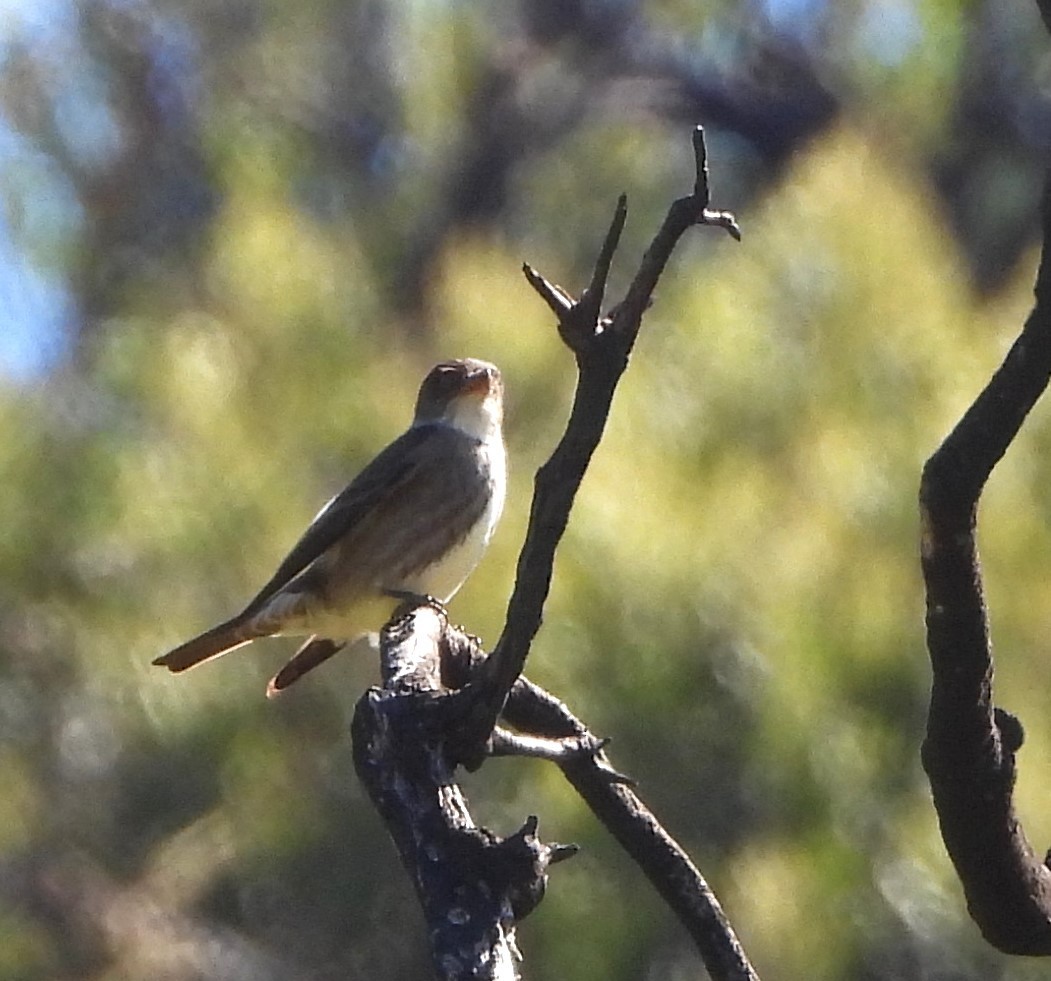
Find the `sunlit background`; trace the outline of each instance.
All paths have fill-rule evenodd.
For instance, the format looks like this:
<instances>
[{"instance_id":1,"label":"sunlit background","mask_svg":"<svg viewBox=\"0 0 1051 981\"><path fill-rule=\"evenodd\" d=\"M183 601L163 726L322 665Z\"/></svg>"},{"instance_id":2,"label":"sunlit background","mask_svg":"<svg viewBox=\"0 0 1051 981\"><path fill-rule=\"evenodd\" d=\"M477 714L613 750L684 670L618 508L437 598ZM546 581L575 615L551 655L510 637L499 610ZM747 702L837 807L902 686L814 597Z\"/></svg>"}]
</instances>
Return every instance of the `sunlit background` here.
<instances>
[{"instance_id":1,"label":"sunlit background","mask_svg":"<svg viewBox=\"0 0 1051 981\"><path fill-rule=\"evenodd\" d=\"M508 511L486 560L452 605L455 616L491 643L499 634L536 470L563 429L575 372L546 311L519 274L523 259L574 291L584 284L619 192L629 193L630 218L612 280L621 290L670 201L692 187L691 126L707 126L715 204L738 212L744 242L707 228L687 235L664 276L557 560L552 597L527 671L613 741L612 756L709 877L764 981L1037 979L1047 966L994 953L977 935L941 844L918 757L928 690L914 504L920 466L1000 360L1028 310L1038 248L1037 205L1051 138L1051 42L1029 2L756 0L750 3L602 0L267 2L263 0L6 0L0 15L0 979L398 979L428 976L426 938L409 882L352 772L348 718L376 669L369 656L336 658L273 703L262 692L292 643L266 641L177 679L149 665L152 656L238 609L260 586L324 499L407 424L419 379L439 357L471 355L497 361L506 375L512 485ZM623 981L698 978L703 970L686 934L552 766L500 759L465 781L478 819L506 834L535 812L548 839L581 843L581 855L554 870L547 898L519 932L529 980ZM997 696L1027 727L1018 802L1037 851L1051 839L1045 782L1051 769L1051 424L1039 405L985 498L981 541L998 655Z\"/></svg>"}]
</instances>

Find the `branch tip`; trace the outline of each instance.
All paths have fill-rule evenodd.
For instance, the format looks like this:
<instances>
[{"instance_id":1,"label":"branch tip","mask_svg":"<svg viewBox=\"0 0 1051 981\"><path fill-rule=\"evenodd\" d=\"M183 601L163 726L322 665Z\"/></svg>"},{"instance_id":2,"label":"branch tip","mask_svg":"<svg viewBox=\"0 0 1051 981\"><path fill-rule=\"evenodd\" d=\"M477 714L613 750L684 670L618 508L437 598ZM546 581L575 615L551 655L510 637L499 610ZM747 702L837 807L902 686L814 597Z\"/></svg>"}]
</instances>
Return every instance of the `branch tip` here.
<instances>
[{"instance_id":1,"label":"branch tip","mask_svg":"<svg viewBox=\"0 0 1051 981\"><path fill-rule=\"evenodd\" d=\"M554 843L548 846L548 865L553 865L571 858L575 856L580 850L580 846L574 843L563 844L559 843Z\"/></svg>"},{"instance_id":2,"label":"branch tip","mask_svg":"<svg viewBox=\"0 0 1051 981\"><path fill-rule=\"evenodd\" d=\"M601 314L601 309L612 260L620 241L627 215L627 195L623 193L619 196L609 228L595 263L591 281L581 296L578 308L574 313L582 327L590 333L596 328Z\"/></svg>"},{"instance_id":3,"label":"branch tip","mask_svg":"<svg viewBox=\"0 0 1051 981\"><path fill-rule=\"evenodd\" d=\"M704 208L696 224L716 226L723 228L738 242L742 240L741 230L734 214L728 211L715 211Z\"/></svg>"},{"instance_id":4,"label":"branch tip","mask_svg":"<svg viewBox=\"0 0 1051 981\"><path fill-rule=\"evenodd\" d=\"M741 241L741 231L733 212L709 209L710 199L710 183L706 144L703 127L699 125L693 129L692 140L695 159L695 180L693 197L700 206L700 211L696 224L711 225L724 228L735 240Z\"/></svg>"},{"instance_id":5,"label":"branch tip","mask_svg":"<svg viewBox=\"0 0 1051 981\"><path fill-rule=\"evenodd\" d=\"M606 237L596 262L590 289L600 291L604 289L613 257L617 248L626 222L627 212L627 195L622 193L619 197Z\"/></svg>"},{"instance_id":6,"label":"branch tip","mask_svg":"<svg viewBox=\"0 0 1051 981\"><path fill-rule=\"evenodd\" d=\"M528 282L560 320L573 308L575 302L570 294L561 287L548 281L540 273L527 263L523 263L522 272Z\"/></svg>"},{"instance_id":7,"label":"branch tip","mask_svg":"<svg viewBox=\"0 0 1051 981\"><path fill-rule=\"evenodd\" d=\"M705 209L710 201L709 182L709 177L706 146L703 127L698 124L693 130L692 139L695 161L695 170L696 176L694 190L694 196L702 202Z\"/></svg>"}]
</instances>

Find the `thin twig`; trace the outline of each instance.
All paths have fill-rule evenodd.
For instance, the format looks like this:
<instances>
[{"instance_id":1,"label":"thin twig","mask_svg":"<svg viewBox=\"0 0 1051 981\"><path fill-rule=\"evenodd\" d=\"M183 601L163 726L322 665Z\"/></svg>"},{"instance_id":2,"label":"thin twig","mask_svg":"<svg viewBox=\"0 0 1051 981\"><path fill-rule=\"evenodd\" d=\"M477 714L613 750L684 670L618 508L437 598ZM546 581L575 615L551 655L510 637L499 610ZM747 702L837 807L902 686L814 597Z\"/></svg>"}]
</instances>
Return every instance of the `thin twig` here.
<instances>
[{"instance_id":1,"label":"thin twig","mask_svg":"<svg viewBox=\"0 0 1051 981\"><path fill-rule=\"evenodd\" d=\"M582 755L560 762L563 773L597 817L635 861L690 934L713 981L758 981L758 977L714 893L684 850L671 837L635 791L633 783L613 768L603 751L589 756ZM513 688L505 710L505 718L514 725L549 738L588 737L588 729L561 701L522 677Z\"/></svg>"},{"instance_id":2,"label":"thin twig","mask_svg":"<svg viewBox=\"0 0 1051 981\"><path fill-rule=\"evenodd\" d=\"M524 275L530 284L558 317L564 316L572 307L575 301L563 288L548 281L527 263L524 263L522 269Z\"/></svg>"}]
</instances>

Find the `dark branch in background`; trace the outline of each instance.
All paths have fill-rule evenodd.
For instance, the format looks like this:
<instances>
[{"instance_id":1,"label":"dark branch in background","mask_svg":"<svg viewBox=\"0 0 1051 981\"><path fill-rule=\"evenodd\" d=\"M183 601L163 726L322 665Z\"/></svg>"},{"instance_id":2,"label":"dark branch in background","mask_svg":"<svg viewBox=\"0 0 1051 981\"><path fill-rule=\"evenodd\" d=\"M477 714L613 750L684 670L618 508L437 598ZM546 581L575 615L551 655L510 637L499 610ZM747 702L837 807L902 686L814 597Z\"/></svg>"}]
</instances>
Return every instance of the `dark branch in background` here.
<instances>
[{"instance_id":1,"label":"dark branch in background","mask_svg":"<svg viewBox=\"0 0 1051 981\"><path fill-rule=\"evenodd\" d=\"M1024 738L1019 720L993 705L993 659L976 542L978 499L987 480L1051 377L1051 178L1043 202L1044 247L1035 287L1036 302L1023 330L990 382L925 466L921 480L922 560L926 589L927 641L933 672L931 701L922 758L930 782L943 838L963 886L970 914L992 946L1010 954L1051 955L1051 869L1032 849L1014 809L1013 792L1016 776L1016 754ZM1043 0L1040 11L1048 22L1051 4Z\"/></svg>"},{"instance_id":2,"label":"dark branch in background","mask_svg":"<svg viewBox=\"0 0 1051 981\"><path fill-rule=\"evenodd\" d=\"M695 130L696 178L693 193L673 203L625 297L605 318L600 314L607 276L626 218L626 200L620 199L589 284L579 301L526 266L526 276L558 317L560 335L574 353L579 369L577 391L565 433L549 460L537 473L531 515L503 635L488 658L475 641L446 623L443 611L425 605L405 610L384 629L382 644L383 688L370 690L359 702L354 717L354 748L357 771L385 822L414 883L428 923L436 972L440 978L513 977L515 926L542 898L548 865L572 854L570 846L544 846L535 837L537 822L531 816L517 834L506 840L474 825L454 777L455 764L479 765L486 755L513 753L544 756L556 762L596 815L635 860L691 934L714 981L753 981L757 978L718 903L701 874L602 753L602 744L561 702L519 676L539 625L550 584L555 551L564 531L575 495L603 431L613 396L660 276L680 236L694 224L714 224L740 237L732 215L710 210L703 133ZM520 731L514 734L495 727L500 713Z\"/></svg>"}]
</instances>

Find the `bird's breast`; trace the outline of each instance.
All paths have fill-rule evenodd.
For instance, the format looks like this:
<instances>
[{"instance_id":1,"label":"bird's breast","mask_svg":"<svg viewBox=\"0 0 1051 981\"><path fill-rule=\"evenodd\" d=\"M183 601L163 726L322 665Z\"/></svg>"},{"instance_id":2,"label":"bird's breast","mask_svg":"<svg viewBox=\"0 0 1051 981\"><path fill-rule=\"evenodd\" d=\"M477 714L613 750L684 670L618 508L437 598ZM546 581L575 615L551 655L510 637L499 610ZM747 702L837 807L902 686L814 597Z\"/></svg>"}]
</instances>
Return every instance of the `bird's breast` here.
<instances>
[{"instance_id":1,"label":"bird's breast","mask_svg":"<svg viewBox=\"0 0 1051 981\"><path fill-rule=\"evenodd\" d=\"M435 597L446 602L457 592L479 561L488 545L503 509L506 491L506 470L505 453L501 438L497 437L483 442L479 448L479 479L485 483L484 503L476 519L466 532L436 559L424 567L409 575L399 588Z\"/></svg>"}]
</instances>

